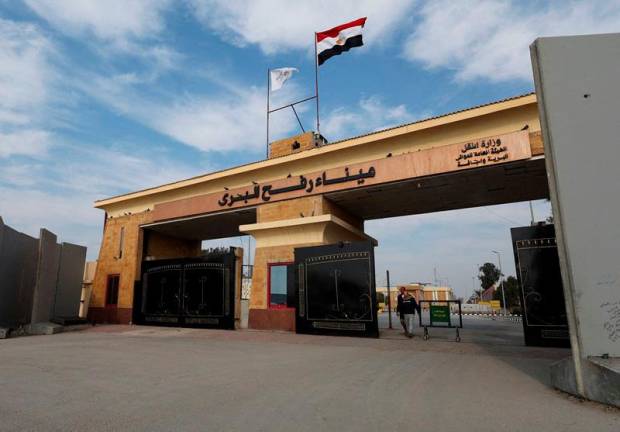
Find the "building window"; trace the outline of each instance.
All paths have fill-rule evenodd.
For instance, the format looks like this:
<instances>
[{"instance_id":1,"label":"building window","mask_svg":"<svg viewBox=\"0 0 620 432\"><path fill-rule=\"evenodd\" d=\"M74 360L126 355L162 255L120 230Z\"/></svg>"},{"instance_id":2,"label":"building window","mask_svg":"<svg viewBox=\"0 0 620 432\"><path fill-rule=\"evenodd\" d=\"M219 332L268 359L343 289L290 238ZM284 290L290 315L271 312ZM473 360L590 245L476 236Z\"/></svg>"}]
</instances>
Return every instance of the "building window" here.
<instances>
[{"instance_id":1,"label":"building window","mask_svg":"<svg viewBox=\"0 0 620 432\"><path fill-rule=\"evenodd\" d=\"M268 288L269 304L270 308L287 308L287 295L288 263L278 263L276 264L269 264L268 271Z\"/></svg>"},{"instance_id":2,"label":"building window","mask_svg":"<svg viewBox=\"0 0 620 432\"><path fill-rule=\"evenodd\" d=\"M121 227L120 229L119 242L118 259L122 258L123 251L124 237L124 227Z\"/></svg>"},{"instance_id":3,"label":"building window","mask_svg":"<svg viewBox=\"0 0 620 432\"><path fill-rule=\"evenodd\" d=\"M108 276L106 296L106 306L116 306L118 303L118 296L120 276L118 275L112 275Z\"/></svg>"}]
</instances>

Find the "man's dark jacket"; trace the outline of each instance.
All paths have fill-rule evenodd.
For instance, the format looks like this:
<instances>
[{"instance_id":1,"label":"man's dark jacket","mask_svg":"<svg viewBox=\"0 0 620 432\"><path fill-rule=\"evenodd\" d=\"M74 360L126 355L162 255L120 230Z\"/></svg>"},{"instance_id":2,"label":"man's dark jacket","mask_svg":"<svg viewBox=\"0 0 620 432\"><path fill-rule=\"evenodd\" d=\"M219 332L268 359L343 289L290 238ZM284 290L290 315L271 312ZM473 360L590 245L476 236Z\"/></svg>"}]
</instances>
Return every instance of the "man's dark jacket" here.
<instances>
[{"instance_id":1,"label":"man's dark jacket","mask_svg":"<svg viewBox=\"0 0 620 432\"><path fill-rule=\"evenodd\" d=\"M397 311L401 317L406 314L415 314L415 312L419 310L419 307L416 300L413 296L409 296L408 298L404 298L403 294L399 294L397 298Z\"/></svg>"}]
</instances>

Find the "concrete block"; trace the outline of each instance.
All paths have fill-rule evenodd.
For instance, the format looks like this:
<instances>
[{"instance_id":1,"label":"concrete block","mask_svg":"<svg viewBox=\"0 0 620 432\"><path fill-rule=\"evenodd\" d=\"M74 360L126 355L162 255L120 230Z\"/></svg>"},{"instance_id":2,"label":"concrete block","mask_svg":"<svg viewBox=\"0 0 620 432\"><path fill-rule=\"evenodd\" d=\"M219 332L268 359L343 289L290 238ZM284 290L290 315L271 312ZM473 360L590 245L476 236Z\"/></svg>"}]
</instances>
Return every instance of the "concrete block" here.
<instances>
[{"instance_id":1,"label":"concrete block","mask_svg":"<svg viewBox=\"0 0 620 432\"><path fill-rule=\"evenodd\" d=\"M31 320L32 323L43 322L49 321L52 317L52 312L56 291L59 261L60 257L60 245L57 244L57 238L55 234L45 229L41 229L39 237L37 278L34 293Z\"/></svg>"},{"instance_id":2,"label":"concrete block","mask_svg":"<svg viewBox=\"0 0 620 432\"><path fill-rule=\"evenodd\" d=\"M44 322L42 323L35 323L30 325L27 330L28 334L33 335L51 335L63 332L63 326L56 324L48 322Z\"/></svg>"},{"instance_id":3,"label":"concrete block","mask_svg":"<svg viewBox=\"0 0 620 432\"><path fill-rule=\"evenodd\" d=\"M588 399L613 406L620 407L620 358L613 358L591 357L582 366L584 375L585 389L585 395ZM575 395L580 396L577 390L573 358L569 357L551 365L551 382L554 387L562 391Z\"/></svg>"},{"instance_id":4,"label":"concrete block","mask_svg":"<svg viewBox=\"0 0 620 432\"><path fill-rule=\"evenodd\" d=\"M79 312L82 284L82 280L86 255L86 247L75 245L68 243L63 243L61 248L56 291L53 317L64 317L73 318L79 316Z\"/></svg>"},{"instance_id":5,"label":"concrete block","mask_svg":"<svg viewBox=\"0 0 620 432\"><path fill-rule=\"evenodd\" d=\"M0 224L0 300L0 325L7 327L16 327L30 322L36 275L38 244L38 240L15 230L4 224Z\"/></svg>"},{"instance_id":6,"label":"concrete block","mask_svg":"<svg viewBox=\"0 0 620 432\"><path fill-rule=\"evenodd\" d=\"M572 357L568 357L551 365L550 371L551 383L553 387L570 394L578 395L575 378L574 369L574 363Z\"/></svg>"}]
</instances>

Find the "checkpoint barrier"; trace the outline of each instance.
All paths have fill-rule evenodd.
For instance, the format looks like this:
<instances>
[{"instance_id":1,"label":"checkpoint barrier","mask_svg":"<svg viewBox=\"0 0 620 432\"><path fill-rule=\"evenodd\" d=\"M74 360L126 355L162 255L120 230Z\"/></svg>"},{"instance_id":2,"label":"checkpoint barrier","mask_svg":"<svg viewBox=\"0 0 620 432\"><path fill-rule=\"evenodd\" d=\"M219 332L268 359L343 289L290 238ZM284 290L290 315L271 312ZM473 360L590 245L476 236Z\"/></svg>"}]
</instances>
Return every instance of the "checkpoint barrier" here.
<instances>
[{"instance_id":1,"label":"checkpoint barrier","mask_svg":"<svg viewBox=\"0 0 620 432\"><path fill-rule=\"evenodd\" d=\"M427 328L454 328L456 331L456 343L461 341L459 329L463 328L461 304L461 300L419 300L420 309L419 318L420 327L424 327L424 334L423 339L428 340L430 336ZM455 315L451 310L451 304L457 305ZM425 313L428 309L428 314ZM428 319L425 323L426 317Z\"/></svg>"}]
</instances>

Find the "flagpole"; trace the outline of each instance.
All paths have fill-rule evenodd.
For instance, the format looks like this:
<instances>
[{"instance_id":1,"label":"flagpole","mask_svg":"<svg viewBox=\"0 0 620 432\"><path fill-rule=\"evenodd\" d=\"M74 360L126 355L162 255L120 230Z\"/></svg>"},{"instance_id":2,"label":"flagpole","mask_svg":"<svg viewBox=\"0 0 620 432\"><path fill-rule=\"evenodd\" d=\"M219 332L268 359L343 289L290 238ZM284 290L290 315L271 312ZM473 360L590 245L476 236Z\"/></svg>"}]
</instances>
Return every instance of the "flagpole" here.
<instances>
[{"instance_id":1,"label":"flagpole","mask_svg":"<svg viewBox=\"0 0 620 432\"><path fill-rule=\"evenodd\" d=\"M266 157L268 160L269 156L269 121L270 111L269 113L270 107L269 101L270 95L270 70L268 67L267 72L267 104L266 121L267 119L266 128Z\"/></svg>"},{"instance_id":2,"label":"flagpole","mask_svg":"<svg viewBox=\"0 0 620 432\"><path fill-rule=\"evenodd\" d=\"M317 132L320 136L320 129L319 106L319 101L318 78L318 66L317 43L317 34L315 31L314 35L315 67L315 85L316 107L316 116Z\"/></svg>"}]
</instances>

